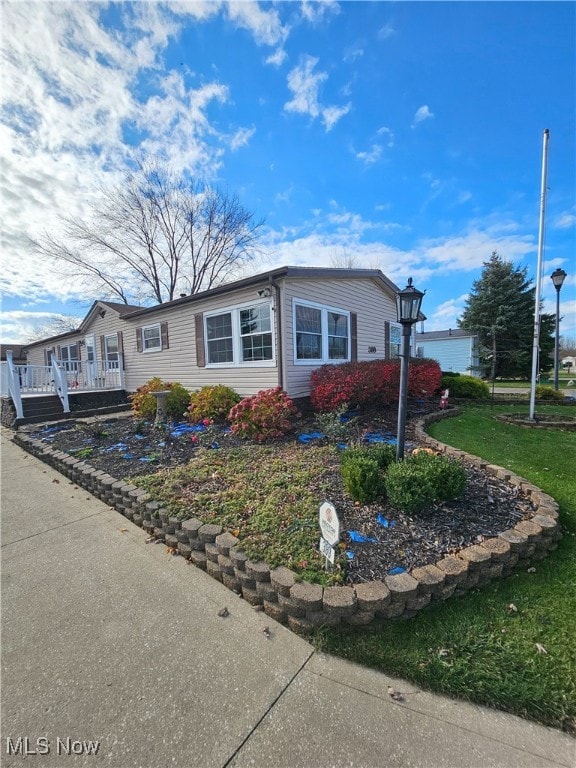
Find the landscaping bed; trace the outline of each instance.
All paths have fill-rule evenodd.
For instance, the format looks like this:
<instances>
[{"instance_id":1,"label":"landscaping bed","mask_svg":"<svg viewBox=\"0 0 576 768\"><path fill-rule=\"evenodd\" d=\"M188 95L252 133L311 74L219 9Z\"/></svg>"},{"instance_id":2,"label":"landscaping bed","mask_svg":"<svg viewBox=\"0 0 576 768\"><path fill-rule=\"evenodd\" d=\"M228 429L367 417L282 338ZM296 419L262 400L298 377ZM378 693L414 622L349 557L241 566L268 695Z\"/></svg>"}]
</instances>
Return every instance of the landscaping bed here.
<instances>
[{"instance_id":1,"label":"landscaping bed","mask_svg":"<svg viewBox=\"0 0 576 768\"><path fill-rule=\"evenodd\" d=\"M451 554L495 536L534 514L534 507L518 488L464 460L467 484L461 499L436 505L412 516L389 506L384 500L360 505L344 491L339 469L343 445L319 437L313 413L297 419L294 431L286 437L260 445L217 428L203 429L190 425L160 428L133 417L95 420L82 423L26 430L31 436L116 478L128 478L133 485L143 487L180 519L192 517L222 526L240 539L240 545L253 560L264 560L272 567L283 564L308 581L355 584L377 580L434 563ZM341 521L341 540L336 567L326 572L319 550L318 508L325 499L334 504ZM352 441L393 440L397 417L396 407L385 407L359 414L348 436ZM407 429L407 448L417 446L412 420L435 408L435 402L415 405Z\"/></svg>"}]
</instances>

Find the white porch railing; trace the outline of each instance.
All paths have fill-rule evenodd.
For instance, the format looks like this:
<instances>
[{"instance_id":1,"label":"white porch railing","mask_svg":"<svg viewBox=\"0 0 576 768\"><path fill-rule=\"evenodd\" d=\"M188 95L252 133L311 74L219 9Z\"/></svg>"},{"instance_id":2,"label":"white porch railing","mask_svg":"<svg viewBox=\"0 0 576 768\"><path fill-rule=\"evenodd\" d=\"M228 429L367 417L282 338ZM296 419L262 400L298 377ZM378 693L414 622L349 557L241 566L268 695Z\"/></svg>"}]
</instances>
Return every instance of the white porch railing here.
<instances>
[{"instance_id":1,"label":"white porch railing","mask_svg":"<svg viewBox=\"0 0 576 768\"><path fill-rule=\"evenodd\" d=\"M60 398L65 412L69 412L68 397L69 392L98 391L124 388L124 373L121 355L117 361L58 361L52 354L51 365L14 365L11 352L7 352L7 368L6 375L9 393L14 403L18 418L23 417L22 396L46 394L57 394Z\"/></svg>"}]
</instances>

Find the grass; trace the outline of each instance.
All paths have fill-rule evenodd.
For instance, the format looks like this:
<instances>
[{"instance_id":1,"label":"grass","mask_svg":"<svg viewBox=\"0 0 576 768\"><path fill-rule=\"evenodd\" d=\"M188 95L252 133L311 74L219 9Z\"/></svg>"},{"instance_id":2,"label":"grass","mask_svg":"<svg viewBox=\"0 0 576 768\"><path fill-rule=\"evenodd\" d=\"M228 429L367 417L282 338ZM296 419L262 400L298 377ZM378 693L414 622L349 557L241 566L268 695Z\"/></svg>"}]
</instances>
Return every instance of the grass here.
<instances>
[{"instance_id":1,"label":"grass","mask_svg":"<svg viewBox=\"0 0 576 768\"><path fill-rule=\"evenodd\" d=\"M328 584L342 581L342 571L325 572L323 559L318 550L318 507L325 498L329 477L338 470L340 458L335 447L315 446L313 450L306 450L296 444L279 445L250 445L221 452L201 448L193 461L182 467L163 471L151 476L137 478L138 485L149 491L176 515L183 517L200 517L205 523L218 523L241 539L243 551L253 560L265 560L272 568L282 564L296 571L303 580Z\"/></svg>"},{"instance_id":2,"label":"grass","mask_svg":"<svg viewBox=\"0 0 576 768\"><path fill-rule=\"evenodd\" d=\"M492 417L498 412L527 412L527 406L469 406L457 417L433 425L429 431L435 438L507 468L535 483L559 502L564 533L557 550L535 566L535 572L519 571L507 578L467 594L465 598L432 605L410 620L385 623L372 632L352 630L345 634L326 629L318 635L317 642L325 651L412 681L426 689L497 708L576 733L576 483L574 469L576 433L527 429L497 421ZM537 414L567 412L557 406L540 406Z\"/></svg>"}]
</instances>

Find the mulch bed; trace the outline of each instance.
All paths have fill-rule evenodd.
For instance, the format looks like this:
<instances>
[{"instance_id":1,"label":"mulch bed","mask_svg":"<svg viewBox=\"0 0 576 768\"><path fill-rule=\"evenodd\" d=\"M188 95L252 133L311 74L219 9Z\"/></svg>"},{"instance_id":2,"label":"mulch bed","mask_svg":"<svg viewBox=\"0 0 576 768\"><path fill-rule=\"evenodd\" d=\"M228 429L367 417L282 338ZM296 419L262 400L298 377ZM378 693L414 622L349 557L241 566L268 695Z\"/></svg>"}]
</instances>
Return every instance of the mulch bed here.
<instances>
[{"instance_id":1,"label":"mulch bed","mask_svg":"<svg viewBox=\"0 0 576 768\"><path fill-rule=\"evenodd\" d=\"M345 542L347 561L347 583L356 583L380 579L389 574L436 562L449 554L493 536L515 525L519 520L529 518L533 512L531 502L513 487L464 462L468 478L466 491L460 499L438 505L419 514L410 516L382 502L358 506L344 493L338 472L333 472L333 486L328 500L335 505L341 524L341 541ZM27 430L36 438L44 440L53 447L84 459L89 464L119 479L131 478L134 483L137 477L188 463L198 454L198 433L171 429L157 429L132 417L101 418L71 425L52 425ZM391 407L360 415L357 428L359 433L367 432L384 434L396 431L397 408ZM318 430L312 414L305 415L297 422L295 434L277 442L279 447ZM420 404L409 413L406 435L406 450L415 447L413 421L421 412L435 410L435 403ZM217 436L218 451L246 443L229 434L221 433ZM302 443L303 451L310 448L312 442ZM366 537L369 541L352 540Z\"/></svg>"}]
</instances>

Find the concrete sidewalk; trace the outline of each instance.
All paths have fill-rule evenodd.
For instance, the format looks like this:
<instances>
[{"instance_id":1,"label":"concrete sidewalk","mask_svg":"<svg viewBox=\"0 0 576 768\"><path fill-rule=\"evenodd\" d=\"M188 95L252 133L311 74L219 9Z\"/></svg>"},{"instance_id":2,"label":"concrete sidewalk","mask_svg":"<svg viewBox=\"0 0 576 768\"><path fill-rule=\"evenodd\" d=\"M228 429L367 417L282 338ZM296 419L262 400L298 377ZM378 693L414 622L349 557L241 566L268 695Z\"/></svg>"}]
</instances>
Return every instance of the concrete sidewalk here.
<instances>
[{"instance_id":1,"label":"concrete sidewalk","mask_svg":"<svg viewBox=\"0 0 576 768\"><path fill-rule=\"evenodd\" d=\"M181 558L167 555L165 546L146 543L146 534L108 507L11 443L10 433L2 429L2 738L0 749L2 766L110 766L114 768L224 767L317 768L352 766L359 768L573 768L576 764L576 742L566 735L499 712L438 697L382 674L315 652L311 645L255 609ZM387 694L388 684L404 693L404 702L394 702ZM217 615L227 605L228 617Z\"/></svg>"}]
</instances>

